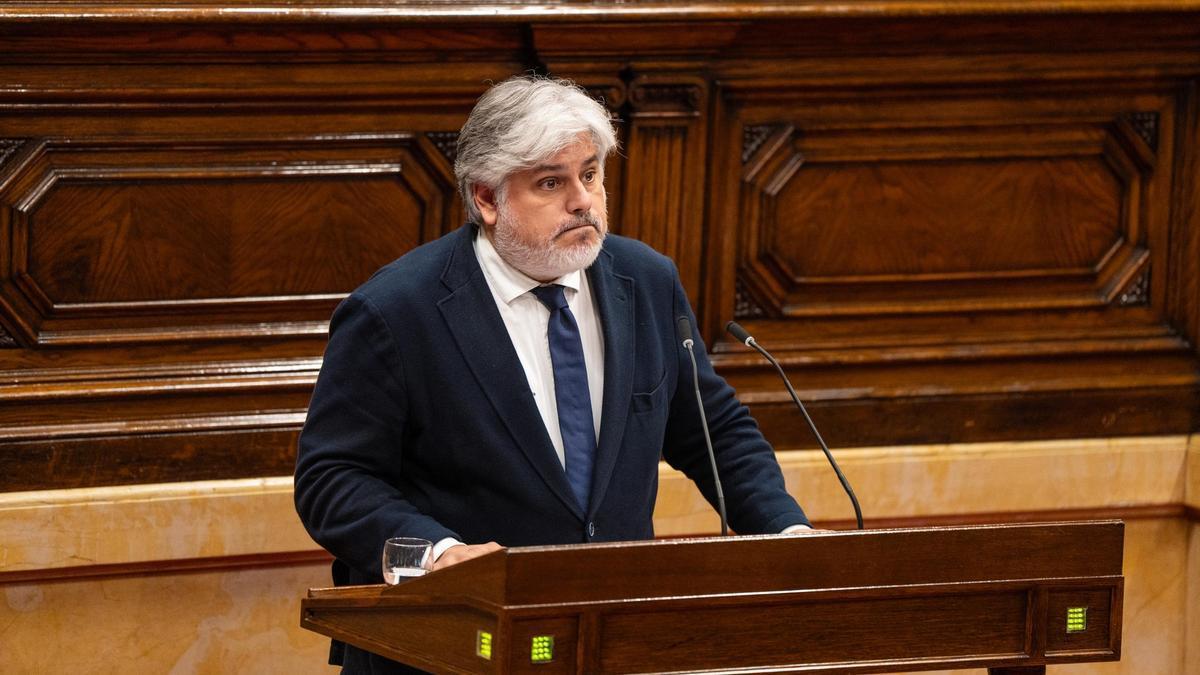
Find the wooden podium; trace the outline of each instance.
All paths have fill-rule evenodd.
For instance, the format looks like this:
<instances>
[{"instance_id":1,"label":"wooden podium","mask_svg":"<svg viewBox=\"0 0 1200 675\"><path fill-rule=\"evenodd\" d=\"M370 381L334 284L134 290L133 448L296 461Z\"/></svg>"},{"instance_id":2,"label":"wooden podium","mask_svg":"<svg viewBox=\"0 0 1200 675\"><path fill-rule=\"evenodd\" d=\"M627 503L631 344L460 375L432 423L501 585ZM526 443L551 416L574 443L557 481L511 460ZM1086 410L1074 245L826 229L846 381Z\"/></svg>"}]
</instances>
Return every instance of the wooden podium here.
<instances>
[{"instance_id":1,"label":"wooden podium","mask_svg":"<svg viewBox=\"0 0 1200 675\"><path fill-rule=\"evenodd\" d=\"M861 531L795 536L733 537L507 549L395 586L366 586L311 590L302 603L302 627L433 672L495 673L776 672L791 671L857 673L988 667L995 673L1038 673L1048 664L1120 659L1123 523L1107 521Z\"/></svg>"}]
</instances>

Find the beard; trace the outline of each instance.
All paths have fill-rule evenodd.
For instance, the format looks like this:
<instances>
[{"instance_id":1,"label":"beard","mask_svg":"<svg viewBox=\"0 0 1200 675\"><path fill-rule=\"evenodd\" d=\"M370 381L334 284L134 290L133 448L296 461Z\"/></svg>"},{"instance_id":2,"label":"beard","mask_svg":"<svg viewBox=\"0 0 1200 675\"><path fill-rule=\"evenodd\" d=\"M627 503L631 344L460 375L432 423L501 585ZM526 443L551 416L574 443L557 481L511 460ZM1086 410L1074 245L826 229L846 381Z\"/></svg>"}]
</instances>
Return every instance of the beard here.
<instances>
[{"instance_id":1,"label":"beard","mask_svg":"<svg viewBox=\"0 0 1200 675\"><path fill-rule=\"evenodd\" d=\"M517 216L503 202L498 206L497 221L492 234L492 244L502 259L532 279L540 281L548 281L590 266L598 256L607 232L606 222L590 212L568 218L557 226L547 237L538 237L523 226ZM586 238L580 242L568 244L557 241L562 236L576 236L569 233L580 227L593 227L597 236Z\"/></svg>"}]
</instances>

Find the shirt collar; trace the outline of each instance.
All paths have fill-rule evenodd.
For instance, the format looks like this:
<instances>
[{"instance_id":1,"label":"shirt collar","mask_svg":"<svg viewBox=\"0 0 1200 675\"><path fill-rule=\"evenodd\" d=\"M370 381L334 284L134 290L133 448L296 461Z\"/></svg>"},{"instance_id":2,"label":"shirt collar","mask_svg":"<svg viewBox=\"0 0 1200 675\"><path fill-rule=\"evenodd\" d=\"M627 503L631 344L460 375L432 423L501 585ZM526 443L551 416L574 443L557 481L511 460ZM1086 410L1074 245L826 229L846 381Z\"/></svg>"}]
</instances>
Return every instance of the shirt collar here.
<instances>
[{"instance_id":1,"label":"shirt collar","mask_svg":"<svg viewBox=\"0 0 1200 675\"><path fill-rule=\"evenodd\" d=\"M510 304L517 298L542 285L539 281L530 278L503 259L480 227L474 242L474 251L483 271L491 283L493 290L505 304ZM558 284L577 293L580 288L582 271L576 270L554 280L549 283Z\"/></svg>"}]
</instances>

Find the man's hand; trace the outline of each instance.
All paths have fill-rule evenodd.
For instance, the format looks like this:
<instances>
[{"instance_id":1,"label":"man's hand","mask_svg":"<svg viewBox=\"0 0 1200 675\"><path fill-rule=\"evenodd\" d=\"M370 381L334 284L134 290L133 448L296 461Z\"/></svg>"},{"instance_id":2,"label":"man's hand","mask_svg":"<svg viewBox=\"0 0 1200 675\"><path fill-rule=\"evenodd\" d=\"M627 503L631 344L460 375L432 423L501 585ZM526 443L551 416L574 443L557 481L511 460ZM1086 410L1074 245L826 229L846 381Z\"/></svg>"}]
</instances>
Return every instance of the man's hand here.
<instances>
[{"instance_id":1,"label":"man's hand","mask_svg":"<svg viewBox=\"0 0 1200 675\"><path fill-rule=\"evenodd\" d=\"M445 550L432 566L434 571L499 550L504 548L495 542L489 542L484 544L474 545L455 545Z\"/></svg>"},{"instance_id":2,"label":"man's hand","mask_svg":"<svg viewBox=\"0 0 1200 675\"><path fill-rule=\"evenodd\" d=\"M833 530L821 529L816 529L805 525L797 524L784 529L781 534L792 535L807 535L812 534L833 532Z\"/></svg>"}]
</instances>

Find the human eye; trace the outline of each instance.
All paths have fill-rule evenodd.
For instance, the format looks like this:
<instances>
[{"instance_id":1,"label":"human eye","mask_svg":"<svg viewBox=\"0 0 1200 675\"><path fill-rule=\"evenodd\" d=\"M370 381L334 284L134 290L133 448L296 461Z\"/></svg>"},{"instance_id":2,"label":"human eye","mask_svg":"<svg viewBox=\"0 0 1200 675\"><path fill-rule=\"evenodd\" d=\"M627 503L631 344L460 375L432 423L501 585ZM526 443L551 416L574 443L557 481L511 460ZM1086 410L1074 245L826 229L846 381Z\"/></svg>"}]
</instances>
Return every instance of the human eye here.
<instances>
[{"instance_id":1,"label":"human eye","mask_svg":"<svg viewBox=\"0 0 1200 675\"><path fill-rule=\"evenodd\" d=\"M594 182L597 178L598 173L596 169L590 169L585 172L583 177L585 182L590 183Z\"/></svg>"},{"instance_id":2,"label":"human eye","mask_svg":"<svg viewBox=\"0 0 1200 675\"><path fill-rule=\"evenodd\" d=\"M553 190L559 186L559 180L555 177L547 177L538 182L538 184L541 188L549 190Z\"/></svg>"}]
</instances>

